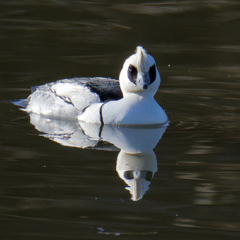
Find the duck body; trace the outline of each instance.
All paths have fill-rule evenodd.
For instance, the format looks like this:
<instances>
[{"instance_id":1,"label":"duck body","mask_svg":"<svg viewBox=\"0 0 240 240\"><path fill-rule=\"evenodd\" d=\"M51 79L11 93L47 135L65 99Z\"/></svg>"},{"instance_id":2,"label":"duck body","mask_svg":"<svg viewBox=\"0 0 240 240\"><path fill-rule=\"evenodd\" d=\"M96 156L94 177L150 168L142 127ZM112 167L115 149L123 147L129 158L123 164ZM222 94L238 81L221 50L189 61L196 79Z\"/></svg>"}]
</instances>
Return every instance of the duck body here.
<instances>
[{"instance_id":1,"label":"duck body","mask_svg":"<svg viewBox=\"0 0 240 240\"><path fill-rule=\"evenodd\" d=\"M164 123L168 121L168 117L160 105L156 102L154 98L145 96L141 96L133 93L117 101L110 101L106 103L97 103L93 104L85 110L82 114L78 116L78 120L91 123L122 125L137 125L154 124Z\"/></svg>"},{"instance_id":2,"label":"duck body","mask_svg":"<svg viewBox=\"0 0 240 240\"><path fill-rule=\"evenodd\" d=\"M103 124L124 125L147 125L167 123L168 118L165 112L154 98L160 84L161 80L154 58L150 55L141 47L137 47L136 53L131 56L126 60L120 73L119 81L114 79L104 78L99 77L95 78L81 78L65 79L33 88L33 93L23 102L27 105L24 110L30 113L40 114L54 118L65 119L77 119L84 122Z\"/></svg>"},{"instance_id":3,"label":"duck body","mask_svg":"<svg viewBox=\"0 0 240 240\"><path fill-rule=\"evenodd\" d=\"M30 113L40 114L48 116L55 118L66 119L76 119L78 115L82 113L83 109L84 109L94 103L106 102L110 100L114 100L122 98L122 94L120 88L118 80L106 78L96 77L98 78L80 78L64 79L54 82L32 88L32 93L25 101L26 108L24 110Z\"/></svg>"}]
</instances>

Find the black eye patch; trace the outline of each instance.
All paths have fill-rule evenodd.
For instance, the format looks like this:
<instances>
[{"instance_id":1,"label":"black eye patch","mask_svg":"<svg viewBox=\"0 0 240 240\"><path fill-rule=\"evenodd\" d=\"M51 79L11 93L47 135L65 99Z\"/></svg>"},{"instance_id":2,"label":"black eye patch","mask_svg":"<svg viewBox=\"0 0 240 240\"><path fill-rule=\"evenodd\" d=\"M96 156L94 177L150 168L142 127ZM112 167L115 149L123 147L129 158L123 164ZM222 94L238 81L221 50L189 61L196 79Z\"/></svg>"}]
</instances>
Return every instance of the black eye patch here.
<instances>
[{"instance_id":1,"label":"black eye patch","mask_svg":"<svg viewBox=\"0 0 240 240\"><path fill-rule=\"evenodd\" d=\"M130 64L128 68L128 76L129 80L135 84L136 84L137 75L138 73L137 68Z\"/></svg>"},{"instance_id":2,"label":"black eye patch","mask_svg":"<svg viewBox=\"0 0 240 240\"><path fill-rule=\"evenodd\" d=\"M154 65L150 67L149 72L150 80L150 84L154 82L156 78L156 68L155 63Z\"/></svg>"}]
</instances>

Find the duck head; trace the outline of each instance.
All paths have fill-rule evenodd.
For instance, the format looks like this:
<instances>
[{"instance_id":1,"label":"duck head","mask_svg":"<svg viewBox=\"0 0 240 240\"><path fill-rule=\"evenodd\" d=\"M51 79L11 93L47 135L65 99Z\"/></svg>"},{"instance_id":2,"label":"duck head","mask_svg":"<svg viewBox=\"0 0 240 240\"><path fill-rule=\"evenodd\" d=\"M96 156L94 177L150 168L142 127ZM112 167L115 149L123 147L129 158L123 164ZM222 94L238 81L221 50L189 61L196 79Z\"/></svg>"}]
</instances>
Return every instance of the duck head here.
<instances>
[{"instance_id":1,"label":"duck head","mask_svg":"<svg viewBox=\"0 0 240 240\"><path fill-rule=\"evenodd\" d=\"M146 50L143 47L139 46L136 49L136 53L132 55L128 58L125 61L119 77L120 82L120 86L124 96L128 93L147 94L154 96L157 91L161 81L160 75L157 68L156 63L154 59L151 55L147 54Z\"/></svg>"}]
</instances>

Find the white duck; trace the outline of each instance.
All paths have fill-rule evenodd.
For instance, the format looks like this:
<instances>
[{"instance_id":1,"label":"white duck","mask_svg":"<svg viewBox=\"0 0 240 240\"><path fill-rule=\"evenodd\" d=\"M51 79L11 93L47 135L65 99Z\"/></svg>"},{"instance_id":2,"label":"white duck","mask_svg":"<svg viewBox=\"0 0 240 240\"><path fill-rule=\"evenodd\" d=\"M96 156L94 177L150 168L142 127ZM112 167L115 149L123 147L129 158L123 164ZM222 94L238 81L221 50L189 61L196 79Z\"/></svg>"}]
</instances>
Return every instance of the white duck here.
<instances>
[{"instance_id":1,"label":"white duck","mask_svg":"<svg viewBox=\"0 0 240 240\"><path fill-rule=\"evenodd\" d=\"M21 104L25 103L26 108L24 110L30 113L34 113L48 116L53 118L68 119L77 119L85 122L102 124L125 125L147 125L167 123L168 118L164 110L158 104L153 97L157 91L161 81L160 75L157 69L155 59L150 55L141 46L137 46L136 53L126 59L120 74L119 80L104 78L81 78L65 79L39 86L33 88L33 93L25 100Z\"/></svg>"}]
</instances>

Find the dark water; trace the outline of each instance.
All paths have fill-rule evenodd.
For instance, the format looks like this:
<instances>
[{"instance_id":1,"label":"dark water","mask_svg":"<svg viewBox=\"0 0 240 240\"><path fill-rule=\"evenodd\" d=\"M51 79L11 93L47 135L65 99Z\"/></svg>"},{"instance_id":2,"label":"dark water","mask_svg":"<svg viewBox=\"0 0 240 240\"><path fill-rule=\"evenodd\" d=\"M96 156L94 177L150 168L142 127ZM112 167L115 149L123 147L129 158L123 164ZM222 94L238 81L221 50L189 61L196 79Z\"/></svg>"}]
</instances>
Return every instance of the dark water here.
<instances>
[{"instance_id":1,"label":"dark water","mask_svg":"<svg viewBox=\"0 0 240 240\"><path fill-rule=\"evenodd\" d=\"M240 106L240 1L159 1L151 3L140 1L106 1L28 0L15 1L11 0L1 0L0 5L0 112L1 116L0 201L0 239L7 239L204 239L239 239L240 235ZM138 201L131 200L130 192L125 189L126 183L119 177L116 167L119 152L111 145L103 142L96 148L85 149L64 146L41 135L30 122L29 116L9 102L28 97L30 86L38 85L64 78L100 76L117 78L124 61L134 50L137 45L143 45L156 60L162 77L162 83L156 96L157 100L166 111L171 122L154 150L157 158L157 170L143 198Z\"/></svg>"}]
</instances>

